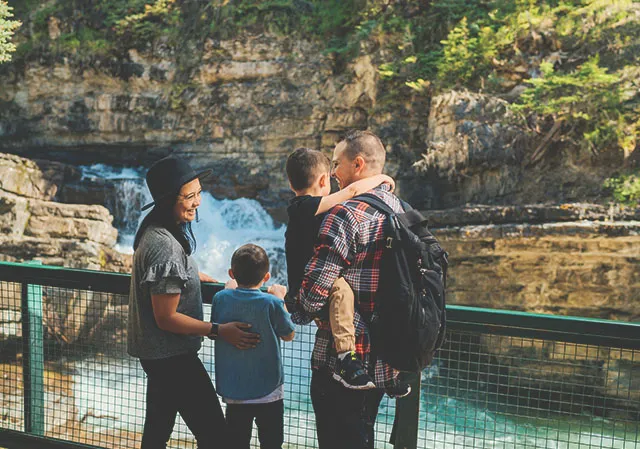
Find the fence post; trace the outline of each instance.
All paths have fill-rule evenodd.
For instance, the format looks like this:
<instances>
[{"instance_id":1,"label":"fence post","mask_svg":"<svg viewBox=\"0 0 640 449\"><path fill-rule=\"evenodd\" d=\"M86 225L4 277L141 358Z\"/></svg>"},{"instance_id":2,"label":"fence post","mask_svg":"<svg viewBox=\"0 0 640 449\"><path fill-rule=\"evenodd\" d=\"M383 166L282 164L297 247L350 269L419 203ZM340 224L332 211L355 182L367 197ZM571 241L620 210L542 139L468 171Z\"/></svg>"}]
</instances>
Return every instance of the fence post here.
<instances>
[{"instance_id":1,"label":"fence post","mask_svg":"<svg viewBox=\"0 0 640 449\"><path fill-rule=\"evenodd\" d=\"M410 383L411 388L411 392L408 396L396 400L396 413L393 434L394 449L417 449L420 408L420 403L421 373L402 373L399 380Z\"/></svg>"},{"instance_id":2,"label":"fence post","mask_svg":"<svg viewBox=\"0 0 640 449\"><path fill-rule=\"evenodd\" d=\"M42 286L23 283L21 299L22 331L23 353L23 375L24 421L25 432L44 436L44 364ZM32 261L31 264L41 264L41 261Z\"/></svg>"}]
</instances>

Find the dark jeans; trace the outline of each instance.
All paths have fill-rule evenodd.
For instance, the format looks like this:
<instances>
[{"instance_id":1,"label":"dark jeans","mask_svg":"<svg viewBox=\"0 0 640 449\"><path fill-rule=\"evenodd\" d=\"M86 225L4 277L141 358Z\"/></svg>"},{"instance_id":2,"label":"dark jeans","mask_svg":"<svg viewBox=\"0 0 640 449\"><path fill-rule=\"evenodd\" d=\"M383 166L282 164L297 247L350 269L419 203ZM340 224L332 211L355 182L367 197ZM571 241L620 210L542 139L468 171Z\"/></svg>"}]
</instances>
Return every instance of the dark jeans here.
<instances>
[{"instance_id":1,"label":"dark jeans","mask_svg":"<svg viewBox=\"0 0 640 449\"><path fill-rule=\"evenodd\" d=\"M249 449L254 418L256 423L261 449L281 449L284 439L284 408L283 399L269 403L261 404L228 404L226 411L226 418L230 440L229 449Z\"/></svg>"},{"instance_id":2,"label":"dark jeans","mask_svg":"<svg viewBox=\"0 0 640 449\"><path fill-rule=\"evenodd\" d=\"M198 449L225 449L227 436L224 416L215 390L208 373L196 353L182 355L158 360L139 360L147 376L146 414L141 449L165 449L172 432L178 411L195 437Z\"/></svg>"},{"instance_id":3,"label":"dark jeans","mask_svg":"<svg viewBox=\"0 0 640 449\"><path fill-rule=\"evenodd\" d=\"M333 379L330 374L324 371L314 370L312 375L311 386L311 397L316 419L316 425L319 447L321 449L374 449L374 428L380 402L384 393L381 389L367 390L351 390L344 387Z\"/></svg>"}]
</instances>

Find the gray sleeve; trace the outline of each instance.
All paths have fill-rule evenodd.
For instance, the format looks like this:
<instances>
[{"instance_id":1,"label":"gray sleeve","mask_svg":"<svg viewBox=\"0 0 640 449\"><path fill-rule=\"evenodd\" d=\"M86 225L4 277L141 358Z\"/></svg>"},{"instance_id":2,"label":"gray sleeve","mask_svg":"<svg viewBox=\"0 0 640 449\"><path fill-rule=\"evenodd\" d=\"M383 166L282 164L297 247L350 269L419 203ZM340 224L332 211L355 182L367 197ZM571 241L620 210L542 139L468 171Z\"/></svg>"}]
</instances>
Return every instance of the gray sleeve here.
<instances>
[{"instance_id":1,"label":"gray sleeve","mask_svg":"<svg viewBox=\"0 0 640 449\"><path fill-rule=\"evenodd\" d=\"M181 294L184 284L184 282L177 278L170 277L168 278L160 279L159 281L150 283L150 293L154 295L165 294Z\"/></svg>"},{"instance_id":2,"label":"gray sleeve","mask_svg":"<svg viewBox=\"0 0 640 449\"><path fill-rule=\"evenodd\" d=\"M146 250L145 265L147 267L142 278L141 283L148 283L151 294L180 294L189 278L187 265L187 259L182 248L169 233L154 232L149 239L145 241Z\"/></svg>"}]
</instances>

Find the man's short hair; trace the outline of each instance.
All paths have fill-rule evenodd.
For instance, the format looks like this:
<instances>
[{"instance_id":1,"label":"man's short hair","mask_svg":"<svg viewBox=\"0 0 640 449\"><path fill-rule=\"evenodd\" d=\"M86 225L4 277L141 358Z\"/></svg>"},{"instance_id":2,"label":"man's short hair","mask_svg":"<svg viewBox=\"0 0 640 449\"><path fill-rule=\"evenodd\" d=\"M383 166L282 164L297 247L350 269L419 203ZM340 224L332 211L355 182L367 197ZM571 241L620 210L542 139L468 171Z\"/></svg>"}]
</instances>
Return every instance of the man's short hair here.
<instances>
[{"instance_id":1,"label":"man's short hair","mask_svg":"<svg viewBox=\"0 0 640 449\"><path fill-rule=\"evenodd\" d=\"M231 261L231 269L235 279L239 285L246 286L254 286L259 284L269 270L269 259L264 249L258 245L252 244L245 244L239 248L233 253Z\"/></svg>"},{"instance_id":2,"label":"man's short hair","mask_svg":"<svg viewBox=\"0 0 640 449\"><path fill-rule=\"evenodd\" d=\"M291 187L295 190L302 190L311 187L313 183L320 174L325 173L330 173L331 165L329 158L319 151L307 148L299 148L290 154L286 162L286 171Z\"/></svg>"},{"instance_id":3,"label":"man's short hair","mask_svg":"<svg viewBox=\"0 0 640 449\"><path fill-rule=\"evenodd\" d=\"M354 160L357 156L361 156L370 168L381 173L385 163L386 157L386 150L380 138L372 132L364 130L349 130L341 141L345 143L344 155L350 160Z\"/></svg>"}]
</instances>

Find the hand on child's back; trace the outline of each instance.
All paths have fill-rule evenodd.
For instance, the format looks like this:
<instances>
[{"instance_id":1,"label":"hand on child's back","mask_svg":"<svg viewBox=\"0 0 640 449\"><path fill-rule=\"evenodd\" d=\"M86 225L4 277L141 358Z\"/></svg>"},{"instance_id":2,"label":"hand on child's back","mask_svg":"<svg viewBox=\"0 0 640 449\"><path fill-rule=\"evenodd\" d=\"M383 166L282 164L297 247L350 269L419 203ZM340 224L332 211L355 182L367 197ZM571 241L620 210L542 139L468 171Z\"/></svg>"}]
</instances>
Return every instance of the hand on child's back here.
<instances>
[{"instance_id":1,"label":"hand on child's back","mask_svg":"<svg viewBox=\"0 0 640 449\"><path fill-rule=\"evenodd\" d=\"M277 284L273 284L267 288L267 292L274 295L279 298L284 300L287 290L283 285Z\"/></svg>"}]
</instances>

